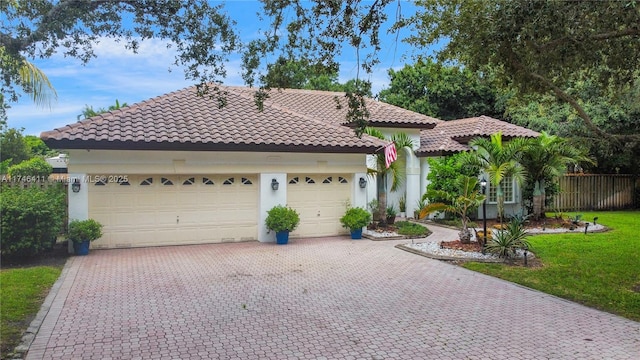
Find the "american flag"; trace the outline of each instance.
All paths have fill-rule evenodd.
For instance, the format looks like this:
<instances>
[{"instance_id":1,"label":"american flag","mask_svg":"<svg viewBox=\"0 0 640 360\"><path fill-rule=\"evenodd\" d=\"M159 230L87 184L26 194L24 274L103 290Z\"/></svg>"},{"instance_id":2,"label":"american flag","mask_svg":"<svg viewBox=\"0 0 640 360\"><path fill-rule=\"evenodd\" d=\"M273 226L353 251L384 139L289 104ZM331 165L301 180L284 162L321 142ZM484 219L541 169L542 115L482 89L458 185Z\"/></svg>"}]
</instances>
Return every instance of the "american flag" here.
<instances>
[{"instance_id":1,"label":"american flag","mask_svg":"<svg viewBox=\"0 0 640 360\"><path fill-rule=\"evenodd\" d=\"M393 143L392 141L391 143L385 146L384 150L385 158L385 162L386 168L389 168L390 164L396 160L397 158L397 154L394 141Z\"/></svg>"}]
</instances>

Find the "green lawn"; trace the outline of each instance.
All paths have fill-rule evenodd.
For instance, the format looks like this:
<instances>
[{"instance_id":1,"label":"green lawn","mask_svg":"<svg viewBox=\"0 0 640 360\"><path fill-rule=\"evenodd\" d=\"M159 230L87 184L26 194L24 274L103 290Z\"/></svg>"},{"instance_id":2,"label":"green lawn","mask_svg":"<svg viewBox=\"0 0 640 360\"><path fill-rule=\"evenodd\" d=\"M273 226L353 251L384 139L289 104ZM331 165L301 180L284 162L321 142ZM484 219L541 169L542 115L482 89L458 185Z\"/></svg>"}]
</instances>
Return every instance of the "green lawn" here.
<instances>
[{"instance_id":1,"label":"green lawn","mask_svg":"<svg viewBox=\"0 0 640 360\"><path fill-rule=\"evenodd\" d=\"M468 263L464 265L466 268L494 276L599 309L620 315L640 322L640 264L640 212L619 211L617 212L582 212L584 221L592 222L595 215L599 217L598 222L610 228L610 232L589 234L577 233L540 235L528 237L536 255L543 263L542 268L528 268L494 264Z\"/></svg>"},{"instance_id":2,"label":"green lawn","mask_svg":"<svg viewBox=\"0 0 640 360\"><path fill-rule=\"evenodd\" d=\"M0 354L0 358L5 358L19 344L23 331L28 327L29 323L38 311L49 290L61 273L62 267L43 266L36 267L5 269L0 271Z\"/></svg>"}]
</instances>

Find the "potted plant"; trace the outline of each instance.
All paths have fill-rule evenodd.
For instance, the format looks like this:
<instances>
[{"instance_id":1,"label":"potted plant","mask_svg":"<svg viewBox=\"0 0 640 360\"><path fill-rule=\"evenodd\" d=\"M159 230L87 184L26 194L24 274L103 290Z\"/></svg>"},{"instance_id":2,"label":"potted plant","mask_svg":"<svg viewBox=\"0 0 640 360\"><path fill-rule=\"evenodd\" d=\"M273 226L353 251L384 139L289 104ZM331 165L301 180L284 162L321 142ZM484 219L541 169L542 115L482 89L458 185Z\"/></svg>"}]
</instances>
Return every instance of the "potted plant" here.
<instances>
[{"instance_id":1,"label":"potted plant","mask_svg":"<svg viewBox=\"0 0 640 360\"><path fill-rule=\"evenodd\" d=\"M402 218L406 218L406 195L403 195L399 200L399 205L400 217Z\"/></svg>"},{"instance_id":2,"label":"potted plant","mask_svg":"<svg viewBox=\"0 0 640 360\"><path fill-rule=\"evenodd\" d=\"M267 228L271 231L276 231L276 242L281 245L288 243L289 233L298 227L300 220L299 215L297 211L289 207L281 205L278 205L268 210L265 222Z\"/></svg>"},{"instance_id":3,"label":"potted plant","mask_svg":"<svg viewBox=\"0 0 640 360\"><path fill-rule=\"evenodd\" d=\"M396 213L397 213L395 208L392 204L391 206L387 207L386 212L386 221L388 225L392 225L395 223Z\"/></svg>"},{"instance_id":4,"label":"potted plant","mask_svg":"<svg viewBox=\"0 0 640 360\"><path fill-rule=\"evenodd\" d=\"M368 203L368 207L371 212L373 215L373 221L379 221L381 220L378 215L379 213L379 203L377 199L373 199Z\"/></svg>"},{"instance_id":5,"label":"potted plant","mask_svg":"<svg viewBox=\"0 0 640 360\"><path fill-rule=\"evenodd\" d=\"M353 239L362 239L362 228L368 225L372 218L371 214L365 209L360 207L349 207L346 212L340 220L341 224L346 228L350 230L352 240Z\"/></svg>"},{"instance_id":6,"label":"potted plant","mask_svg":"<svg viewBox=\"0 0 640 360\"><path fill-rule=\"evenodd\" d=\"M89 219L85 220L73 220L69 223L68 230L68 239L73 242L75 255L88 255L90 242L100 238L102 235L102 224L93 219Z\"/></svg>"}]
</instances>

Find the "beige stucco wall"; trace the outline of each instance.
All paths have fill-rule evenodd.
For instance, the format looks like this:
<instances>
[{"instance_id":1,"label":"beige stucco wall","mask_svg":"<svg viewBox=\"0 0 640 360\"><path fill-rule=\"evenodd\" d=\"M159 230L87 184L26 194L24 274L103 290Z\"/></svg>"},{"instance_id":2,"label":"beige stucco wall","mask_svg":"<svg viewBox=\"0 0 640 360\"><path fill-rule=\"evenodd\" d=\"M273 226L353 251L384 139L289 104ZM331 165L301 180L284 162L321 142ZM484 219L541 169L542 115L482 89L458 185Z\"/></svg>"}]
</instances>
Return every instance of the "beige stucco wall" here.
<instances>
[{"instance_id":1,"label":"beige stucco wall","mask_svg":"<svg viewBox=\"0 0 640 360\"><path fill-rule=\"evenodd\" d=\"M246 173L361 173L366 172L365 154L283 153L231 152L220 152L152 151L96 150L69 150L69 172L106 175L133 174L207 174Z\"/></svg>"}]
</instances>

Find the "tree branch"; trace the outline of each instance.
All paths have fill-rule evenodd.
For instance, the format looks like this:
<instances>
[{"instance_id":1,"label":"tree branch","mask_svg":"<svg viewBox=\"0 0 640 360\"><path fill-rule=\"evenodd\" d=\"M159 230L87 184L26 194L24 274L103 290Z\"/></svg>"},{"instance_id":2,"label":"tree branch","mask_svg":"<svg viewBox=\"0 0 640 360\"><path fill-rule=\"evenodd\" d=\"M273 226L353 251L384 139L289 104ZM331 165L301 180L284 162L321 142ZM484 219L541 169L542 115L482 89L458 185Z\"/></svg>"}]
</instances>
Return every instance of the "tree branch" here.
<instances>
[{"instance_id":1,"label":"tree branch","mask_svg":"<svg viewBox=\"0 0 640 360\"><path fill-rule=\"evenodd\" d=\"M549 51L550 49L555 48L568 42L580 42L586 40L591 40L598 41L614 39L627 36L640 35L640 29L632 28L628 28L623 30L606 32L589 36L585 39L574 38L566 36L553 40L541 45L536 44L534 45L539 52Z\"/></svg>"}]
</instances>

